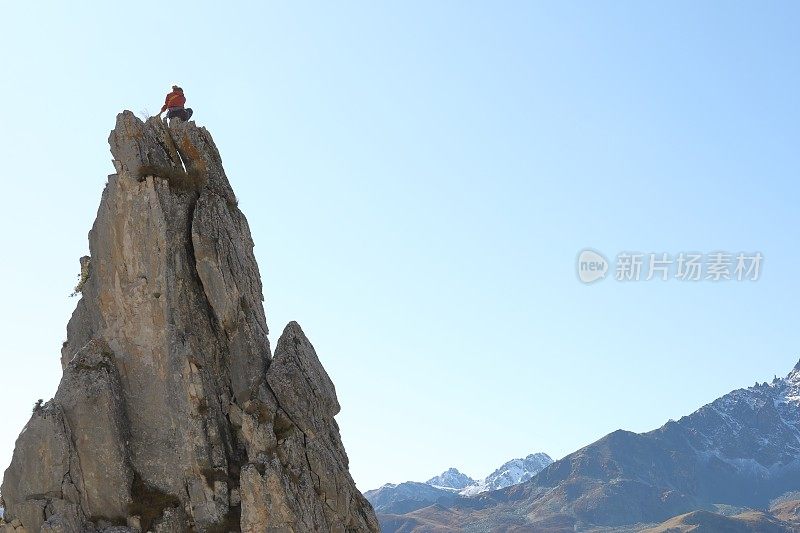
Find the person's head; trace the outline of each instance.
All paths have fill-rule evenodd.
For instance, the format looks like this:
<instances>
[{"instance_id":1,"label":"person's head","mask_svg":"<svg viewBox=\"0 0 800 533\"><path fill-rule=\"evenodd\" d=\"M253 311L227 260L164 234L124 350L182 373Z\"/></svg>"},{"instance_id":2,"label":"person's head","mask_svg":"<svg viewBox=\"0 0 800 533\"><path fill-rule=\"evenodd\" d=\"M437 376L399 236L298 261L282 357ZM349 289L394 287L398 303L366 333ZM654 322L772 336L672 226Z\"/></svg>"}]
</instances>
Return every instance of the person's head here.
<instances>
[{"instance_id":1,"label":"person's head","mask_svg":"<svg viewBox=\"0 0 800 533\"><path fill-rule=\"evenodd\" d=\"M177 85L172 85L172 90L175 91L179 92L183 92L182 88Z\"/></svg>"}]
</instances>

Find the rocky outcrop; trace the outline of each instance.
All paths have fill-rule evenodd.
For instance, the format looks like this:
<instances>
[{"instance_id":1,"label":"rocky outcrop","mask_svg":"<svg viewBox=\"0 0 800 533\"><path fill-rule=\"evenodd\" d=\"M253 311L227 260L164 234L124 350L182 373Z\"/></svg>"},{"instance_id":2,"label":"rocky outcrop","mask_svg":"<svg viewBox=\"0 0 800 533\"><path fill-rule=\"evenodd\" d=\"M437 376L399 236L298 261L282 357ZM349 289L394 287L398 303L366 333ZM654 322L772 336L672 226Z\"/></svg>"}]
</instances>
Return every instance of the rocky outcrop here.
<instances>
[{"instance_id":1,"label":"rocky outcrop","mask_svg":"<svg viewBox=\"0 0 800 533\"><path fill-rule=\"evenodd\" d=\"M60 353L64 374L54 399L37 408L17 441L13 459L1 483L8 531L247 532L378 532L375 515L349 475L347 458L334 417L340 411L335 389L299 324L290 323L278 341L274 359L270 353L260 277L247 221L241 213L210 134L190 122L168 126L153 117L144 123L127 111L119 115L109 140L117 173L110 175L90 237L90 258L82 261L81 299L68 325L68 337Z\"/></svg>"}]
</instances>

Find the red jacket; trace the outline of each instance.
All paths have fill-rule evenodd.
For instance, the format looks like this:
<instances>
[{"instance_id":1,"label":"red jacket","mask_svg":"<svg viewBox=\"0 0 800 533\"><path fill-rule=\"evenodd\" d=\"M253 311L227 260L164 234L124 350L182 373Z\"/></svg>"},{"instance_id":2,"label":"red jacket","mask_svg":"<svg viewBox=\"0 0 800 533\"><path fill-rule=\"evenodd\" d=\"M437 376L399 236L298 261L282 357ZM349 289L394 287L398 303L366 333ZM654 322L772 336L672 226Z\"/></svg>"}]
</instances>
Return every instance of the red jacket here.
<instances>
[{"instance_id":1,"label":"red jacket","mask_svg":"<svg viewBox=\"0 0 800 533\"><path fill-rule=\"evenodd\" d=\"M183 107L186 101L186 99L181 89L171 91L166 97L165 102L160 111L163 112L169 108Z\"/></svg>"}]
</instances>

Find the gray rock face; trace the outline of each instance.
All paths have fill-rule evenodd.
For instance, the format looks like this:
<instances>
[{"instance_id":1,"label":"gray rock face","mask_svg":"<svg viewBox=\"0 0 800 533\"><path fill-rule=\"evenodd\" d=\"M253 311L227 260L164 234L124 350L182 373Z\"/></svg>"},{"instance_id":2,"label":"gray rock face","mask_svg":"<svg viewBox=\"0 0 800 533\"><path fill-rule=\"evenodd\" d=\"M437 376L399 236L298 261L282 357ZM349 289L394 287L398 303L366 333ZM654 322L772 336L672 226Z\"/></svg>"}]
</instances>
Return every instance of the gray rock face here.
<instances>
[{"instance_id":1,"label":"gray rock face","mask_svg":"<svg viewBox=\"0 0 800 533\"><path fill-rule=\"evenodd\" d=\"M61 354L64 376L54 399L37 409L17 441L12 462L1 483L8 531L246 532L375 532L379 528L372 508L355 487L334 417L339 410L335 389L306 336L295 322L288 325L278 342L274 359L270 353L260 277L247 221L239 209L210 134L192 123L177 122L168 127L154 118L144 123L127 111L119 115L109 140L117 173L110 176L89 238L91 260L82 262L88 270Z\"/></svg>"}]
</instances>

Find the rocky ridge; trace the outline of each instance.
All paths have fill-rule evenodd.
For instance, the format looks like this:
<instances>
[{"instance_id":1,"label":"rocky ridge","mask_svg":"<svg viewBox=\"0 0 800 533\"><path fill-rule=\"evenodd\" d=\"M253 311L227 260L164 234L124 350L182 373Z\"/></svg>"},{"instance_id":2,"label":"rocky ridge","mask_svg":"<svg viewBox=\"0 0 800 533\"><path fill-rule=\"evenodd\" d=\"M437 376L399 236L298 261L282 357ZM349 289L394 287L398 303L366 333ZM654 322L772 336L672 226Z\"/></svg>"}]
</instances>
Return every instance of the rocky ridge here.
<instances>
[{"instance_id":1,"label":"rocky ridge","mask_svg":"<svg viewBox=\"0 0 800 533\"><path fill-rule=\"evenodd\" d=\"M467 475L462 473L457 468L450 468L441 474L430 479L424 483L433 487L459 491L473 485L477 482Z\"/></svg>"}]
</instances>

